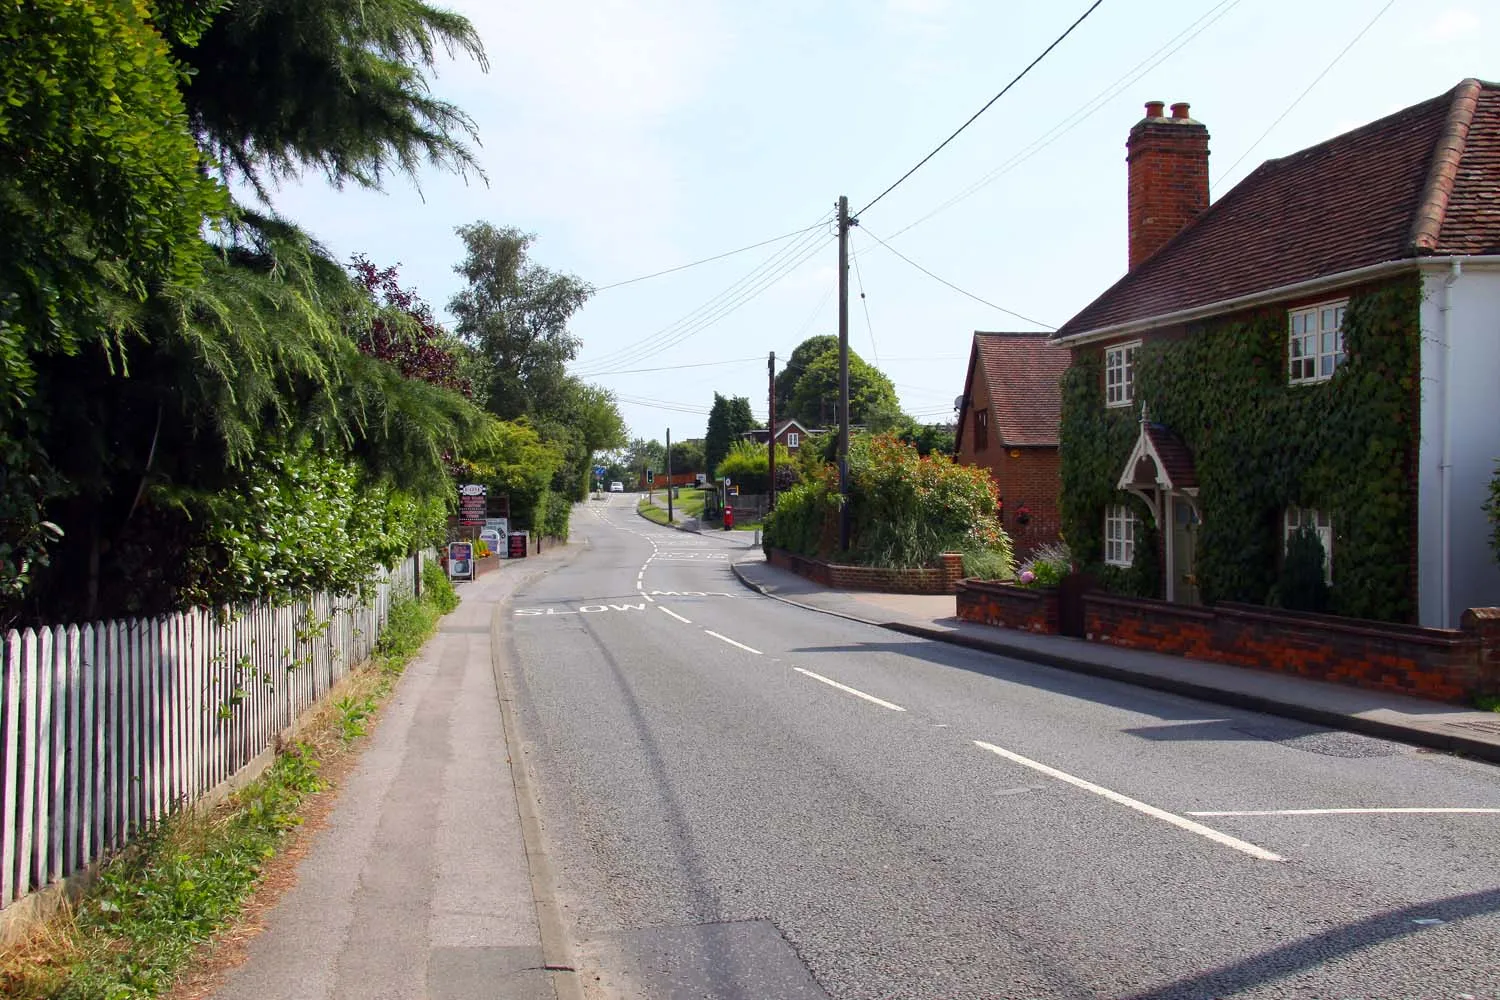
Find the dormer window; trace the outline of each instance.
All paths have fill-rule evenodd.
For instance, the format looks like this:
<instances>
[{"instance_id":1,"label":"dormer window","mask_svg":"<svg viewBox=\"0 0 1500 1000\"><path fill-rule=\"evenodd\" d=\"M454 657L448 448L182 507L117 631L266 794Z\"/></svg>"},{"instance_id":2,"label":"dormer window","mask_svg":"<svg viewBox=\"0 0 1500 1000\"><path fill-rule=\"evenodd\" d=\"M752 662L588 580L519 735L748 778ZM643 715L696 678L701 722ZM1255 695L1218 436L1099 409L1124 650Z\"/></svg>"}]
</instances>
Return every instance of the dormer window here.
<instances>
[{"instance_id":1,"label":"dormer window","mask_svg":"<svg viewBox=\"0 0 1500 1000\"><path fill-rule=\"evenodd\" d=\"M1347 307L1347 299L1289 312L1289 384L1304 384L1328 380L1346 360L1342 331L1342 325Z\"/></svg>"},{"instance_id":2,"label":"dormer window","mask_svg":"<svg viewBox=\"0 0 1500 1000\"><path fill-rule=\"evenodd\" d=\"M1142 343L1138 341L1107 348L1105 352L1105 398L1107 407L1121 407L1130 405L1134 400L1134 370L1137 353Z\"/></svg>"},{"instance_id":3,"label":"dormer window","mask_svg":"<svg viewBox=\"0 0 1500 1000\"><path fill-rule=\"evenodd\" d=\"M800 436L798 432L790 431L785 434L786 446L789 450L795 450L799 448L800 442Z\"/></svg>"}]
</instances>

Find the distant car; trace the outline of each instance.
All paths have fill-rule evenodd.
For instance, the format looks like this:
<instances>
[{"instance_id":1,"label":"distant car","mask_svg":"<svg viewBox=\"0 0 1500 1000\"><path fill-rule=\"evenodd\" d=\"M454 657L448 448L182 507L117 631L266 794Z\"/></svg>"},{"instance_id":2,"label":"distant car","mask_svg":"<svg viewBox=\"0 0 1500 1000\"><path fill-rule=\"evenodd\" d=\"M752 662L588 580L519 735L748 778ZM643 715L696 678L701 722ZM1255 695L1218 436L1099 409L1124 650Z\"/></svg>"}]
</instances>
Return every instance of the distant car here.
<instances>
[{"instance_id":1,"label":"distant car","mask_svg":"<svg viewBox=\"0 0 1500 1000\"><path fill-rule=\"evenodd\" d=\"M623 483L619 481L614 481L610 483L609 492L617 492L624 493L624 488Z\"/></svg>"}]
</instances>

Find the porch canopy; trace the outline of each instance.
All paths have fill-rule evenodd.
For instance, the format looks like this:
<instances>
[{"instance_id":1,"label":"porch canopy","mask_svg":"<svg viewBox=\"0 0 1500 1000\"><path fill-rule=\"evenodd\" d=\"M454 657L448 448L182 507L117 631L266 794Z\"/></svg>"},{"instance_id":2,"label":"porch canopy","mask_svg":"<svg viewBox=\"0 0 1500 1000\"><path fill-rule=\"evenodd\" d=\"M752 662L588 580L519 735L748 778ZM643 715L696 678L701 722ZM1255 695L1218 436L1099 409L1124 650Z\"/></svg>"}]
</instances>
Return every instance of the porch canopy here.
<instances>
[{"instance_id":1,"label":"porch canopy","mask_svg":"<svg viewBox=\"0 0 1500 1000\"><path fill-rule=\"evenodd\" d=\"M1117 489L1139 496L1150 510L1157 525L1162 525L1164 509L1163 498L1175 495L1188 497L1195 501L1198 493L1198 482L1192 453L1176 434L1163 425L1149 422L1144 405L1141 412L1140 432L1119 479Z\"/></svg>"}]
</instances>

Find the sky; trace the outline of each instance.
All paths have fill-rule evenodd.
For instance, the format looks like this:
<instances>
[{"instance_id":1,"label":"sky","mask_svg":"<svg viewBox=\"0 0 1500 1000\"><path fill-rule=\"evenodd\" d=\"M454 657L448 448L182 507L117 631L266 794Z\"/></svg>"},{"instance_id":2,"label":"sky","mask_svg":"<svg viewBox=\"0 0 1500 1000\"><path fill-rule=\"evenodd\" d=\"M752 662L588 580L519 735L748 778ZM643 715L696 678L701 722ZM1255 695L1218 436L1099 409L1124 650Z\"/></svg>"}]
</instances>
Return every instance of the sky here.
<instances>
[{"instance_id":1,"label":"sky","mask_svg":"<svg viewBox=\"0 0 1500 1000\"><path fill-rule=\"evenodd\" d=\"M748 397L758 418L767 417L767 352L784 360L806 336L837 333L834 203L845 194L861 222L851 235L850 347L894 380L904 409L926 423L951 421L974 330L1039 330L1061 325L1126 271L1126 136L1148 100L1185 103L1209 131L1214 200L1266 159L1286 155L1448 90L1467 76L1500 81L1500 2L1484 0L1104 0L1074 32L935 157L871 208L860 211L974 114L1088 8L1092 1L892 0L447 0L476 25L488 54L488 73L469 61L444 61L432 82L434 93L459 104L477 123L483 179L429 171L390 180L383 191L332 190L316 176L281 186L273 203L343 258L361 252L379 264L400 264L403 281L443 314L462 282L452 269L463 254L455 227L481 220L534 233L533 261L583 278L599 289L571 323L584 345L571 370L615 392L632 437L702 437L714 392ZM648 280L615 284L802 230L801 235Z\"/></svg>"}]
</instances>

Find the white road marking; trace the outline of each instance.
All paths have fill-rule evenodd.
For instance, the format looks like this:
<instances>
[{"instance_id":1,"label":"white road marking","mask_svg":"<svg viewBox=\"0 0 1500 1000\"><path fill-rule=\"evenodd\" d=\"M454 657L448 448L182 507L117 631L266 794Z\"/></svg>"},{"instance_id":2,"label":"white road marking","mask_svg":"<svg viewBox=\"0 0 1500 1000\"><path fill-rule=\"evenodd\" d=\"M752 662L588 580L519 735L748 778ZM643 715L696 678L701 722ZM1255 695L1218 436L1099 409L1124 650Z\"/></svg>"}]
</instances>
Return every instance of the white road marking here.
<instances>
[{"instance_id":1,"label":"white road marking","mask_svg":"<svg viewBox=\"0 0 1500 1000\"><path fill-rule=\"evenodd\" d=\"M800 667L794 667L793 670L820 682L890 710L898 712L906 712L905 707L889 702L833 680L817 673Z\"/></svg>"},{"instance_id":2,"label":"white road marking","mask_svg":"<svg viewBox=\"0 0 1500 1000\"><path fill-rule=\"evenodd\" d=\"M1150 805L986 742L974 741L975 745L994 754L1115 802L1261 860L1272 861L1285 861L1283 857L1247 842L1230 836L1193 821Z\"/></svg>"},{"instance_id":3,"label":"white road marking","mask_svg":"<svg viewBox=\"0 0 1500 1000\"><path fill-rule=\"evenodd\" d=\"M1245 817L1290 816L1352 815L1375 814L1500 814L1500 808L1482 807L1371 807L1367 808L1337 808L1227 811L1190 811L1188 815L1204 817Z\"/></svg>"},{"instance_id":4,"label":"white road marking","mask_svg":"<svg viewBox=\"0 0 1500 1000\"><path fill-rule=\"evenodd\" d=\"M692 622L684 617L663 606L658 605L658 609L684 624L692 624Z\"/></svg>"},{"instance_id":5,"label":"white road marking","mask_svg":"<svg viewBox=\"0 0 1500 1000\"><path fill-rule=\"evenodd\" d=\"M760 651L745 645L711 630L705 629L705 633L722 641L747 651L756 655L762 655Z\"/></svg>"}]
</instances>

